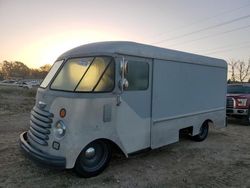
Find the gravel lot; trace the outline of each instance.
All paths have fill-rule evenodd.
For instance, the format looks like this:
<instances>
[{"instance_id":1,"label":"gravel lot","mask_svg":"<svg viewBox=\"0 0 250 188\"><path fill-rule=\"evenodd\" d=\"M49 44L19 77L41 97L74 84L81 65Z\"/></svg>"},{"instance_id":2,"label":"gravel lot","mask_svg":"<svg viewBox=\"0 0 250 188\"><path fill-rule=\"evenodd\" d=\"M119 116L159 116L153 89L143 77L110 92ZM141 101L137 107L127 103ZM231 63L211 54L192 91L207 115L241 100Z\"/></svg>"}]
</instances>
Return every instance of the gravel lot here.
<instances>
[{"instance_id":1,"label":"gravel lot","mask_svg":"<svg viewBox=\"0 0 250 188\"><path fill-rule=\"evenodd\" d=\"M181 141L156 150L136 155L128 159L120 155L115 155L112 160L108 168L100 175L96 177L88 179L83 179L78 177L70 170L65 170L61 171L43 168L38 166L24 156L20 151L18 143L19 134L29 128L29 112L33 106L35 99L35 90L25 90L21 88L13 88L2 86L0 88L0 187L193 187L250 187L250 128L244 121L234 120L231 119L227 128L223 129L217 129L211 128L207 139L202 142L194 142L186 138L181 139Z\"/></svg>"}]
</instances>

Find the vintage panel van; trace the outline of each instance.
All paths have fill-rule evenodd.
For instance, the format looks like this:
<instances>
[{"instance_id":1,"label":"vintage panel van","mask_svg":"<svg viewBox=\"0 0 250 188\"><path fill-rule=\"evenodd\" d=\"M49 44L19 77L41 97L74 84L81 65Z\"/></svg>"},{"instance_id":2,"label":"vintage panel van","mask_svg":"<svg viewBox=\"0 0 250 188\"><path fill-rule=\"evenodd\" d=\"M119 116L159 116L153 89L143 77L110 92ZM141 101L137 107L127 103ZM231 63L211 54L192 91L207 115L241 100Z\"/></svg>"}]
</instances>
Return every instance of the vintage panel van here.
<instances>
[{"instance_id":1,"label":"vintage panel van","mask_svg":"<svg viewBox=\"0 0 250 188\"><path fill-rule=\"evenodd\" d=\"M110 160L113 145L117 146L127 157L132 153L149 148L154 149L179 141L179 132L184 129L189 131L190 136L197 141L202 141L207 137L210 124L220 128L226 126L226 93L227 65L225 61L218 59L177 51L131 42L100 42L81 46L68 51L58 58L38 89L36 97L36 103L31 112L29 131L20 134L20 146L31 158L44 164L68 169L74 168L79 175L85 177L95 176L104 170Z\"/></svg>"}]
</instances>

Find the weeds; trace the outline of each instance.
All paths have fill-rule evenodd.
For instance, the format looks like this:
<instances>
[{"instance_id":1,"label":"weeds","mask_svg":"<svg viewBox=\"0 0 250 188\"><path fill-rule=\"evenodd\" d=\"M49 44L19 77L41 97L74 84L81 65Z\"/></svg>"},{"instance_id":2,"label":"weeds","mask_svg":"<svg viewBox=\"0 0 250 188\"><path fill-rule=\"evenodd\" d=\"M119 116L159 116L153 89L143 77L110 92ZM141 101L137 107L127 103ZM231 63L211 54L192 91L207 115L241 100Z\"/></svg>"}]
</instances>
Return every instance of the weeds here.
<instances>
[{"instance_id":1,"label":"weeds","mask_svg":"<svg viewBox=\"0 0 250 188\"><path fill-rule=\"evenodd\" d=\"M0 87L0 115L4 115L18 113L29 112L32 108L34 106L35 102L36 89L25 89L16 87L12 87L2 86L4 87Z\"/></svg>"},{"instance_id":2,"label":"weeds","mask_svg":"<svg viewBox=\"0 0 250 188\"><path fill-rule=\"evenodd\" d=\"M30 97L35 97L36 93L36 89L35 88L31 89L26 89L18 87L8 86L0 86L0 96L5 95L3 94L8 95L8 94L13 95L17 95L21 96L19 95Z\"/></svg>"}]
</instances>

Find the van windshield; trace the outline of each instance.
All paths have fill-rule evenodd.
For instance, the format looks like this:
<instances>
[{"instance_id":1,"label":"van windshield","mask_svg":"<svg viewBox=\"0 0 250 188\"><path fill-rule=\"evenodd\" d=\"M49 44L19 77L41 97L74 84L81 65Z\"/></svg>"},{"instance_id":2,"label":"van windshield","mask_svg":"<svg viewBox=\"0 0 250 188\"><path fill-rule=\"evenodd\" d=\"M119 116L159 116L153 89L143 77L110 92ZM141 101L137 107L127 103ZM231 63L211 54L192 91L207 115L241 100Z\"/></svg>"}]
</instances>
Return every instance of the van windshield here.
<instances>
[{"instance_id":1,"label":"van windshield","mask_svg":"<svg viewBox=\"0 0 250 188\"><path fill-rule=\"evenodd\" d=\"M250 94L250 86L236 85L229 85L227 88L227 93L232 94Z\"/></svg>"},{"instance_id":2,"label":"van windshield","mask_svg":"<svg viewBox=\"0 0 250 188\"><path fill-rule=\"evenodd\" d=\"M114 86L114 61L112 57L87 57L85 58L73 58L68 60L60 71L51 85L51 89L57 90L77 92L108 92L113 90Z\"/></svg>"},{"instance_id":3,"label":"van windshield","mask_svg":"<svg viewBox=\"0 0 250 188\"><path fill-rule=\"evenodd\" d=\"M53 65L49 72L46 76L44 80L42 82L40 86L40 87L45 88L47 87L49 83L52 79L61 65L63 61L64 60L59 60L61 61L56 61Z\"/></svg>"}]
</instances>

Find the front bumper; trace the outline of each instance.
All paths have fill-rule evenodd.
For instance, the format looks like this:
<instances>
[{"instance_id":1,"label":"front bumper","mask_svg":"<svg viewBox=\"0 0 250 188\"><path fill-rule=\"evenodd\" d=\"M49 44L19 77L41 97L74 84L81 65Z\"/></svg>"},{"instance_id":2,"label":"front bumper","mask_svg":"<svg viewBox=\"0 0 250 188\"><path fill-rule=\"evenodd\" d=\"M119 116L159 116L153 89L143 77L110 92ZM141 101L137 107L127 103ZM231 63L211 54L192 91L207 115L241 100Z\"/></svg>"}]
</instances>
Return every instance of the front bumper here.
<instances>
[{"instance_id":1,"label":"front bumper","mask_svg":"<svg viewBox=\"0 0 250 188\"><path fill-rule=\"evenodd\" d=\"M247 116L248 114L248 109L241 109L227 108L226 112L228 116L229 115L236 115Z\"/></svg>"},{"instance_id":2,"label":"front bumper","mask_svg":"<svg viewBox=\"0 0 250 188\"><path fill-rule=\"evenodd\" d=\"M57 168L65 169L66 165L66 159L63 157L53 156L43 152L31 146L27 139L27 132L23 132L20 136L19 140L20 144L20 146L22 149L28 156L30 158L36 162L37 162L44 165Z\"/></svg>"}]
</instances>

